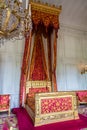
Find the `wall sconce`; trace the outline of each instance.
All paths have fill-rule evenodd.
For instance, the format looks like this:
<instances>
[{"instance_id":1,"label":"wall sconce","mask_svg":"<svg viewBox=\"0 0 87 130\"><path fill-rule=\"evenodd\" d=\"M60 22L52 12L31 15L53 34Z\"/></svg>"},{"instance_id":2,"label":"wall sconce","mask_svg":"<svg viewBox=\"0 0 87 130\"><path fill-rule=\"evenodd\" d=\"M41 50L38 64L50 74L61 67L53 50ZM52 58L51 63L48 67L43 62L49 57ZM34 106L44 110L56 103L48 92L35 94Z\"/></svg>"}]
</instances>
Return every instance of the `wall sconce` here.
<instances>
[{"instance_id":1,"label":"wall sconce","mask_svg":"<svg viewBox=\"0 0 87 130\"><path fill-rule=\"evenodd\" d=\"M79 67L81 74L85 74L87 71L87 65L85 64L80 65Z\"/></svg>"}]
</instances>

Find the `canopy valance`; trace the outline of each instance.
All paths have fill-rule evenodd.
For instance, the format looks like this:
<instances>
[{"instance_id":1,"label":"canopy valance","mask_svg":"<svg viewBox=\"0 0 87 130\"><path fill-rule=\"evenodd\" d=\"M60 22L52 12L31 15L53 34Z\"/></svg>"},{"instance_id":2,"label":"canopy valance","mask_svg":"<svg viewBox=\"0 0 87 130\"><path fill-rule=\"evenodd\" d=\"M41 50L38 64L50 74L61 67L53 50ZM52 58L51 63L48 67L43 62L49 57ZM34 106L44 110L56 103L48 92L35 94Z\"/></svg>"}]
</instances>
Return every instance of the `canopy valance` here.
<instances>
[{"instance_id":1,"label":"canopy valance","mask_svg":"<svg viewBox=\"0 0 87 130\"><path fill-rule=\"evenodd\" d=\"M40 22L42 24L43 23L45 27L48 27L49 25L56 29L60 28L59 27L59 15L61 11L61 6L57 7L56 7L53 5L51 6L46 3L46 4L41 3L39 2L35 2L31 1L30 4L31 2L31 8L32 16L32 20L33 22L36 26L39 25Z\"/></svg>"}]
</instances>

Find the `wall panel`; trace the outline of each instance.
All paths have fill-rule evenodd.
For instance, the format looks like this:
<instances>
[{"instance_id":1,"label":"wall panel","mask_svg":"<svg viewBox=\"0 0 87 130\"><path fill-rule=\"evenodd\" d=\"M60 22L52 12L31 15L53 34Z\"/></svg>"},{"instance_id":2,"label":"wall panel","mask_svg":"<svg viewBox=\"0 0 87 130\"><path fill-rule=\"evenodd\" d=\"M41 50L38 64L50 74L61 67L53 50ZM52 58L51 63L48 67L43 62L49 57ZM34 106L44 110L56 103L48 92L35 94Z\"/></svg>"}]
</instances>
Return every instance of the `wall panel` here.
<instances>
[{"instance_id":1,"label":"wall panel","mask_svg":"<svg viewBox=\"0 0 87 130\"><path fill-rule=\"evenodd\" d=\"M57 82L58 90L60 91L79 90L83 90L87 89L87 74L85 74L81 75L79 69L79 67L78 67L80 64L87 63L87 33L85 33L85 32L70 28L62 26L61 25L58 36L57 57Z\"/></svg>"},{"instance_id":2,"label":"wall panel","mask_svg":"<svg viewBox=\"0 0 87 130\"><path fill-rule=\"evenodd\" d=\"M0 94L11 94L11 108L19 106L19 91L20 81L20 77L21 67L23 54L24 46L24 39L22 40L14 41L13 43L12 41L6 42L2 47L1 45L0 52Z\"/></svg>"}]
</instances>

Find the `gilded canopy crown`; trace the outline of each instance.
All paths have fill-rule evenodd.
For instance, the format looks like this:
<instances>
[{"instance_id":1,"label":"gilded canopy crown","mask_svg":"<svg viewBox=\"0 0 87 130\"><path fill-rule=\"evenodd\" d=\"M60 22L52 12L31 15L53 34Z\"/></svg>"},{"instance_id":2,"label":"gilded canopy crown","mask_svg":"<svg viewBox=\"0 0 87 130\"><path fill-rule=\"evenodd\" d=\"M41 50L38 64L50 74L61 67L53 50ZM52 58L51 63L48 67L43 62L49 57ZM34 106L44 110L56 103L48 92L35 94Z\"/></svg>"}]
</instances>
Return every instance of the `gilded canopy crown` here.
<instances>
[{"instance_id":1,"label":"gilded canopy crown","mask_svg":"<svg viewBox=\"0 0 87 130\"><path fill-rule=\"evenodd\" d=\"M57 7L54 5L49 5L48 3L44 3L46 4L39 2L41 1L36 2L31 0L30 2L31 6L32 18L33 23L36 25L37 25L41 22L43 22L46 27L49 27L47 26L51 25L55 28L58 29L59 25L59 15L62 9L62 7L61 6Z\"/></svg>"},{"instance_id":2,"label":"gilded canopy crown","mask_svg":"<svg viewBox=\"0 0 87 130\"><path fill-rule=\"evenodd\" d=\"M46 13L58 15L60 14L62 7L60 6L56 7L55 5L50 5L47 3L41 3L40 1L36 2L32 0L30 2L30 3L32 7L32 10L34 10Z\"/></svg>"}]
</instances>

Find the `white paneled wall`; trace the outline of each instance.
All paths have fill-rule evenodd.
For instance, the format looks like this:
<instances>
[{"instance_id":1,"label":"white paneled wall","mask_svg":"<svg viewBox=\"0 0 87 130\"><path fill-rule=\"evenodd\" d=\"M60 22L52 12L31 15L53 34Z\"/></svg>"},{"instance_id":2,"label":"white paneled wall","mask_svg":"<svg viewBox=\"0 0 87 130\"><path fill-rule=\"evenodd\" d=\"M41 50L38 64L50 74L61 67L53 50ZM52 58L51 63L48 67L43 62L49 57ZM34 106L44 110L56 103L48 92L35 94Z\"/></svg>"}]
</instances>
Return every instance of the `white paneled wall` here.
<instances>
[{"instance_id":1,"label":"white paneled wall","mask_svg":"<svg viewBox=\"0 0 87 130\"><path fill-rule=\"evenodd\" d=\"M21 67L23 54L24 46L24 38L23 40L13 41L15 42L9 41L5 43L0 48L0 94L11 94L11 108L16 107L20 106L19 105L19 93L20 77Z\"/></svg>"},{"instance_id":2,"label":"white paneled wall","mask_svg":"<svg viewBox=\"0 0 87 130\"><path fill-rule=\"evenodd\" d=\"M78 90L83 90L87 89L87 74L85 74L81 75L79 69L79 67L78 66L83 63L87 63L87 32L84 32L70 28L62 26L61 25L58 35L58 39L57 52L58 50L57 55L57 72L56 70L57 76L57 82L58 90L61 91Z\"/></svg>"}]
</instances>

